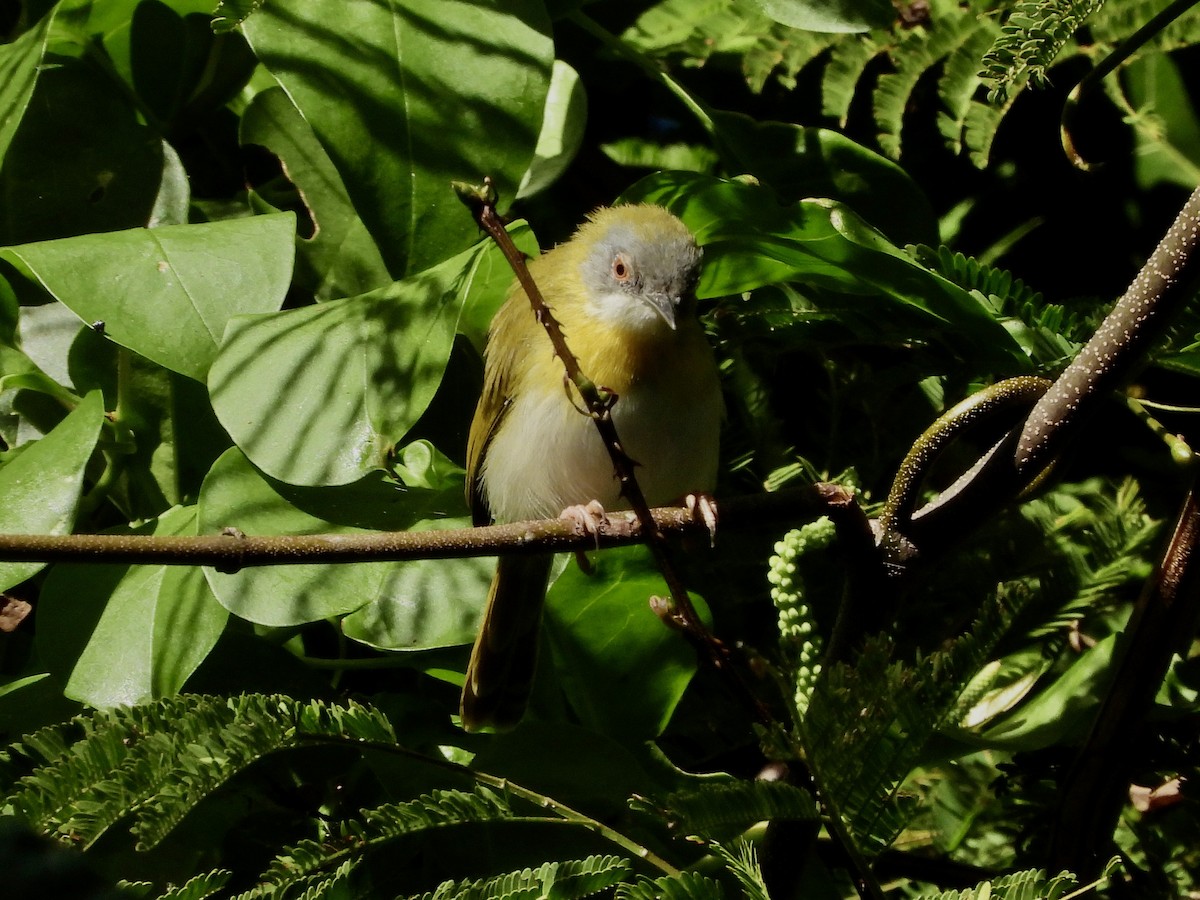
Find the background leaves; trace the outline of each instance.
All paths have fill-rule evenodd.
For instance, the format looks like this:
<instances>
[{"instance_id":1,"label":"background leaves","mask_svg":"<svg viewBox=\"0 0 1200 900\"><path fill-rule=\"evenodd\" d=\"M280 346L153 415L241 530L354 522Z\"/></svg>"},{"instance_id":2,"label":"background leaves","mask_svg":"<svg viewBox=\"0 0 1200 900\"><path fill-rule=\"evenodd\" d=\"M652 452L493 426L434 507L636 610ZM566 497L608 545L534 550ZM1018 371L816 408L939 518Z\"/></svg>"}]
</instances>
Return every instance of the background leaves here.
<instances>
[{"instance_id":1,"label":"background leaves","mask_svg":"<svg viewBox=\"0 0 1200 900\"><path fill-rule=\"evenodd\" d=\"M1194 70L1200 18L1192 9L1127 57L1109 57L1165 5L933 0L929 3L642 0L633 4L480 0L226 0L214 17L211 0L23 0L0 8L0 532L290 535L450 529L468 523L462 468L488 327L513 278L449 185L492 177L524 254L562 242L597 205L651 199L681 215L705 249L699 313L720 365L726 405L718 498L834 480L873 518L914 440L947 409L1012 373L1057 374L1134 275L1196 181ZM876 559L839 539L805 550L803 520L719 529L717 543L670 550L734 662L733 686L647 608L665 587L639 550L594 554L590 571L562 558L549 597L530 715L510 734L465 734L455 722L460 684L491 573L490 559L269 566L233 571L142 563L0 563L0 761L0 851L25 861L35 828L121 896L471 897L497 894L848 897L852 883L893 896L1057 896L1117 879L1121 898L1191 896L1200 867L1186 785L1198 780L1196 648L1179 635L1179 653L1119 755L1110 838L1127 869L1106 874L1099 856L1052 878L1063 781L1099 710L1110 708L1133 609L1193 473L1165 465L1195 433L1197 317L1188 309L1130 387L1140 404L1100 403L1075 446L1033 494L861 588ZM931 495L955 481L1009 424L965 431L926 476ZM1074 170L1058 145L1064 108L1075 151L1104 166ZM1103 58L1117 70L1068 106L1068 93Z\"/></svg>"}]
</instances>

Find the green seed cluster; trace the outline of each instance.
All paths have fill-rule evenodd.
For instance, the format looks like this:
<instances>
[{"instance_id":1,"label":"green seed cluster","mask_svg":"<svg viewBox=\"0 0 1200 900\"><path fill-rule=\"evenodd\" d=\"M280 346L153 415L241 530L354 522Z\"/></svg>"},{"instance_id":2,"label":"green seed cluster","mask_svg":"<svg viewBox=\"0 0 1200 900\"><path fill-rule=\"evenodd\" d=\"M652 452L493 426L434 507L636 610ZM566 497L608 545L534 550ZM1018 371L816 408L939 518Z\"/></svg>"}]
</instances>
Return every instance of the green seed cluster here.
<instances>
[{"instance_id":1,"label":"green seed cluster","mask_svg":"<svg viewBox=\"0 0 1200 900\"><path fill-rule=\"evenodd\" d=\"M771 598L778 611L782 647L794 664L796 683L796 705L801 712L805 709L821 670L819 661L823 652L823 640L817 631L811 608L806 600L804 580L798 568L801 557L827 549L835 538L835 529L831 519L824 517L787 533L775 546L767 578L772 585Z\"/></svg>"}]
</instances>

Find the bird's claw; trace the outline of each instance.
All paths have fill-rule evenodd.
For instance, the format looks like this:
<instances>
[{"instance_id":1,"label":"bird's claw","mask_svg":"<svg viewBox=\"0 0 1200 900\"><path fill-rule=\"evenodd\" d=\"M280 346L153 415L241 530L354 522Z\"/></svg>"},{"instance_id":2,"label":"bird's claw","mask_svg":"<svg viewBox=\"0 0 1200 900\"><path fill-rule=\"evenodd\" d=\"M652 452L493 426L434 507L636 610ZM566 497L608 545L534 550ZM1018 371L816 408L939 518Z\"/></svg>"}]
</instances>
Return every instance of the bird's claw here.
<instances>
[{"instance_id":1,"label":"bird's claw","mask_svg":"<svg viewBox=\"0 0 1200 900\"><path fill-rule=\"evenodd\" d=\"M705 493L689 493L684 499L684 506L695 521L704 525L708 529L710 540L710 547L715 545L718 516L717 504L715 499L712 495Z\"/></svg>"},{"instance_id":2,"label":"bird's claw","mask_svg":"<svg viewBox=\"0 0 1200 900\"><path fill-rule=\"evenodd\" d=\"M572 522L578 532L592 536L599 550L599 538L607 523L607 516L601 503L595 499L585 504L578 504L570 506L563 510L559 518Z\"/></svg>"}]
</instances>

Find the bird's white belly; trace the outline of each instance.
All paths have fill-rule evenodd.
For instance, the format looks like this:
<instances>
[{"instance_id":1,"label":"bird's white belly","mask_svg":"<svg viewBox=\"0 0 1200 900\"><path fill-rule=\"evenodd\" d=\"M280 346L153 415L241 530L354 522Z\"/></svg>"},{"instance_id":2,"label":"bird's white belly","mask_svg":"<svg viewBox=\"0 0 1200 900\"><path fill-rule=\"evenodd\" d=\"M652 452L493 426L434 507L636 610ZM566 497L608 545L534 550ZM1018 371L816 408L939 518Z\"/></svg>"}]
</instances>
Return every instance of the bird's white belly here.
<instances>
[{"instance_id":1,"label":"bird's white belly","mask_svg":"<svg viewBox=\"0 0 1200 900\"><path fill-rule=\"evenodd\" d=\"M526 396L516 399L488 447L481 474L488 504L497 521L555 517L567 506L597 500L608 510L627 508L608 453L593 421L570 404L566 390L560 386L558 391L533 398ZM674 383L635 386L620 397L613 408L613 421L628 455L638 463L634 473L650 505L664 505L694 491L711 491L715 484L722 403L715 377L711 385L674 379Z\"/></svg>"}]
</instances>

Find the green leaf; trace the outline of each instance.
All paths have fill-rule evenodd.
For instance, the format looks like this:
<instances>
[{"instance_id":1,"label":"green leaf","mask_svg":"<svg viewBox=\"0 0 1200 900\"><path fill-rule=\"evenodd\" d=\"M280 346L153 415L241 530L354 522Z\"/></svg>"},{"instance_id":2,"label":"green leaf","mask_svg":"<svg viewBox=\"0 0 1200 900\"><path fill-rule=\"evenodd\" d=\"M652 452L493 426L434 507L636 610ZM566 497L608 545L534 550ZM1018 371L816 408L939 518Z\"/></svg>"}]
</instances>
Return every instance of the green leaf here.
<instances>
[{"instance_id":1,"label":"green leaf","mask_svg":"<svg viewBox=\"0 0 1200 900\"><path fill-rule=\"evenodd\" d=\"M0 257L11 261L87 323L104 321L104 332L110 339L173 371L203 382L229 319L239 314L279 309L290 282L293 252L293 218L289 213L217 222L95 234L2 249Z\"/></svg>"},{"instance_id":2,"label":"green leaf","mask_svg":"<svg viewBox=\"0 0 1200 900\"><path fill-rule=\"evenodd\" d=\"M298 240L297 282L309 287L319 300L358 295L392 282L378 248L352 206L340 176L310 126L281 88L271 88L255 95L241 118L240 143L262 145L278 157L288 178L300 193L314 232L310 238Z\"/></svg>"},{"instance_id":3,"label":"green leaf","mask_svg":"<svg viewBox=\"0 0 1200 900\"><path fill-rule=\"evenodd\" d=\"M583 725L628 742L655 737L662 731L696 670L695 653L679 634L666 627L648 607L649 597L665 594L667 588L644 548L638 547L604 552L594 561L595 573L587 576L576 566L569 566L548 591L545 628L560 686ZM706 612L699 598L695 598L702 614Z\"/></svg>"},{"instance_id":4,"label":"green leaf","mask_svg":"<svg viewBox=\"0 0 1200 900\"><path fill-rule=\"evenodd\" d=\"M129 97L109 78L100 76L94 67L78 60L62 59L40 71L33 94L0 167L0 193L5 201L0 208L0 245L18 244L144 226L150 221L163 170L163 142L159 135L140 121Z\"/></svg>"},{"instance_id":5,"label":"green leaf","mask_svg":"<svg viewBox=\"0 0 1200 900\"><path fill-rule=\"evenodd\" d=\"M839 33L861 32L876 28L885 28L890 26L895 16L895 9L888 0L753 0L750 4L775 21L802 30Z\"/></svg>"},{"instance_id":6,"label":"green leaf","mask_svg":"<svg viewBox=\"0 0 1200 900\"><path fill-rule=\"evenodd\" d=\"M486 559L416 561L411 563L311 564L249 568L233 574L205 569L206 578L222 605L240 617L260 624L285 627L359 611L345 620L345 633L356 640L384 649L423 649L471 642L486 595L494 562ZM300 488L266 478L254 469L237 450L230 450L215 463L202 489L199 506L199 533L215 533L228 525L252 535L285 535L327 533L355 534L375 530L401 530L467 526L460 476L434 488L388 484L378 472L346 487ZM447 510L462 514L456 517L444 517Z\"/></svg>"},{"instance_id":7,"label":"green leaf","mask_svg":"<svg viewBox=\"0 0 1200 900\"><path fill-rule=\"evenodd\" d=\"M66 534L71 531L83 488L85 467L96 445L104 419L104 409L100 392L92 392L80 402L77 408L44 437L28 446L14 458L0 467L0 533L21 534ZM44 568L44 563L0 563L0 591L21 582Z\"/></svg>"},{"instance_id":8,"label":"green leaf","mask_svg":"<svg viewBox=\"0 0 1200 900\"><path fill-rule=\"evenodd\" d=\"M574 158L582 143L587 114L587 98L585 90L577 72L565 62L555 59L553 66L551 80L545 103L541 129L533 159L521 182L517 194L518 198L529 197L549 187L566 169Z\"/></svg>"},{"instance_id":9,"label":"green leaf","mask_svg":"<svg viewBox=\"0 0 1200 900\"><path fill-rule=\"evenodd\" d=\"M1032 364L987 303L918 263L838 202L807 200L782 208L767 190L753 185L685 173L662 173L642 179L623 198L658 203L675 212L692 230L706 255L697 292L702 297L729 296L789 280L846 296L841 303L870 320L888 314L897 319L897 327L907 328L907 338L937 339L952 353L1007 374L1028 371Z\"/></svg>"},{"instance_id":10,"label":"green leaf","mask_svg":"<svg viewBox=\"0 0 1200 900\"><path fill-rule=\"evenodd\" d=\"M35 27L12 42L0 47L0 160L3 160L18 129L33 94L38 77L42 70L41 65L54 16L53 12L44 17Z\"/></svg>"},{"instance_id":11,"label":"green leaf","mask_svg":"<svg viewBox=\"0 0 1200 900\"><path fill-rule=\"evenodd\" d=\"M58 565L51 571L42 593L38 613L38 640L42 655L57 670L73 666L64 694L98 709L133 704L178 693L218 640L229 615L216 601L198 567L155 565L124 566L100 565ZM177 507L136 533L160 535L196 535L196 509Z\"/></svg>"},{"instance_id":12,"label":"green leaf","mask_svg":"<svg viewBox=\"0 0 1200 900\"><path fill-rule=\"evenodd\" d=\"M442 378L463 308L477 330L504 298L512 276L498 249L484 243L412 278L363 295L273 314L235 318L208 379L215 411L232 438L255 465L274 478L301 485L343 485L387 464L393 449L426 410Z\"/></svg>"},{"instance_id":13,"label":"green leaf","mask_svg":"<svg viewBox=\"0 0 1200 900\"><path fill-rule=\"evenodd\" d=\"M1042 689L1034 693L1014 709L991 723L977 738L983 746L1019 751L1029 751L1084 738L1113 675L1113 657L1119 635L1113 634L1100 641L1081 655L1060 675Z\"/></svg>"},{"instance_id":14,"label":"green leaf","mask_svg":"<svg viewBox=\"0 0 1200 900\"><path fill-rule=\"evenodd\" d=\"M451 180L476 182L490 173L503 197L512 197L533 156L554 59L549 23L543 4L528 0L499 4L475 0L368 0L348 5L338 0L280 0L264 5L241 26L257 56L275 76L312 127L340 173L355 208L373 236L394 276L411 275L454 255L475 241L478 228L450 191Z\"/></svg>"},{"instance_id":15,"label":"green leaf","mask_svg":"<svg viewBox=\"0 0 1200 900\"><path fill-rule=\"evenodd\" d=\"M714 111L715 143L731 168L751 173L774 188L785 203L800 199L825 198L843 202L898 244L937 242L937 221L926 195L899 165L832 130L780 122L760 122L739 113Z\"/></svg>"}]
</instances>

